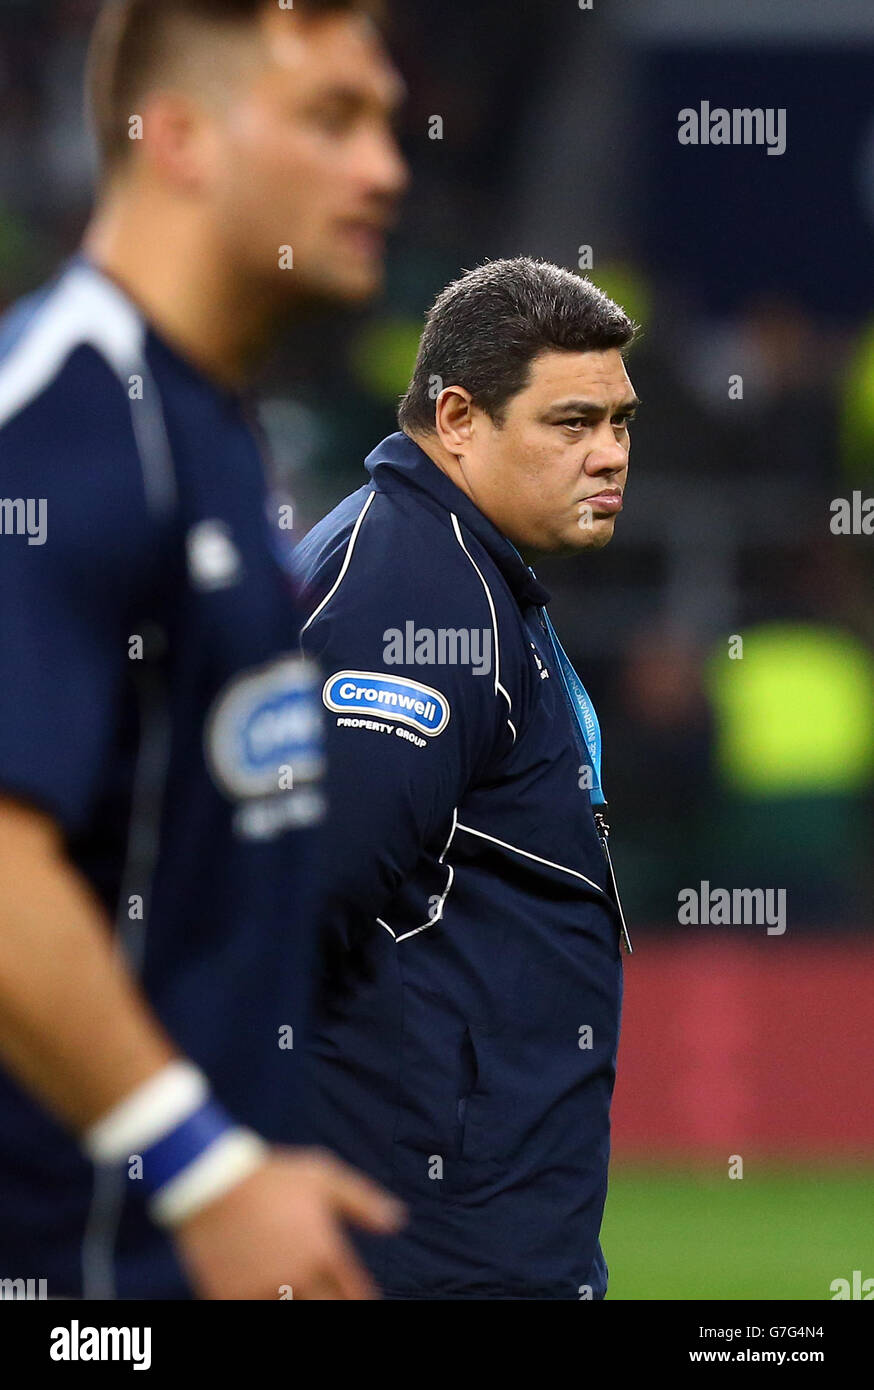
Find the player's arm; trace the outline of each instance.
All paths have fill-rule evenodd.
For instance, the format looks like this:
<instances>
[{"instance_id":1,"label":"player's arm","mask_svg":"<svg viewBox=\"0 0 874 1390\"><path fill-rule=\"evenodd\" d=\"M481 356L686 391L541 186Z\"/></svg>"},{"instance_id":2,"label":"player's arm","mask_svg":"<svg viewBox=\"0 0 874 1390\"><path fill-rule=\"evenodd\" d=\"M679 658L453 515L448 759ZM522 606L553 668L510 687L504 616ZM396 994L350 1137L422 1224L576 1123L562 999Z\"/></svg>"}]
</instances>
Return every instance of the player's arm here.
<instances>
[{"instance_id":1,"label":"player's arm","mask_svg":"<svg viewBox=\"0 0 874 1390\"><path fill-rule=\"evenodd\" d=\"M148 1010L114 947L103 909L65 855L60 831L47 815L0 795L0 1052L5 1066L67 1126L81 1133L171 1060L176 1051Z\"/></svg>"},{"instance_id":2,"label":"player's arm","mask_svg":"<svg viewBox=\"0 0 874 1390\"><path fill-rule=\"evenodd\" d=\"M0 551L0 1065L77 1136L90 1160L126 1170L136 1154L143 1170L135 1188L155 1221L169 1229L198 1293L211 1298L276 1298L285 1284L300 1298L366 1298L372 1291L341 1230L348 1220L385 1233L397 1228L398 1208L384 1193L325 1154L270 1148L223 1111L199 1069L176 1053L114 945L111 924L66 850L89 827L100 792L99 772L115 754L133 611L162 549L145 514L139 460L107 417L95 411L95 436L61 435L41 408L2 432L3 472L10 488L47 499L48 532L45 545L30 547L19 537L3 537ZM118 448L108 455L105 438L118 434Z\"/></svg>"},{"instance_id":3,"label":"player's arm","mask_svg":"<svg viewBox=\"0 0 874 1390\"><path fill-rule=\"evenodd\" d=\"M115 949L103 910L64 854L61 835L48 817L8 798L0 797L0 1057L5 1068L86 1143L147 1086L157 1087L179 1055L151 1013ZM350 1221L384 1233L397 1228L400 1211L374 1186L324 1153L268 1150L255 1141L227 1157L225 1171L215 1168L205 1190L190 1187L181 1209L166 1218L198 1290L207 1297L277 1298L281 1287L292 1286L297 1298L367 1298L374 1293L342 1237L339 1221ZM241 1133L228 1124L227 1137Z\"/></svg>"}]
</instances>

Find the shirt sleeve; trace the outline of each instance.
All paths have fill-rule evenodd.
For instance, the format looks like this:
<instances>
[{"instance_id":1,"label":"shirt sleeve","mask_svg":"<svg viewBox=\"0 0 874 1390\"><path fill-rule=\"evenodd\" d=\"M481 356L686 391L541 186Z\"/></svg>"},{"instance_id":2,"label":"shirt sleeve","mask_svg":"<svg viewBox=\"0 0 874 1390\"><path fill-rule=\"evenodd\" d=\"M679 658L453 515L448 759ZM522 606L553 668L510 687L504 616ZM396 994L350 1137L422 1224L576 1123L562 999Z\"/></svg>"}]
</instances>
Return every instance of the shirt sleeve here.
<instances>
[{"instance_id":1,"label":"shirt sleeve","mask_svg":"<svg viewBox=\"0 0 874 1390\"><path fill-rule=\"evenodd\" d=\"M70 381L69 375L0 430L0 614L0 792L22 798L51 814L70 838L85 829L105 780L118 729L121 693L128 669L134 598L149 542L141 469L123 389L111 379L105 383L103 365Z\"/></svg>"}]
</instances>

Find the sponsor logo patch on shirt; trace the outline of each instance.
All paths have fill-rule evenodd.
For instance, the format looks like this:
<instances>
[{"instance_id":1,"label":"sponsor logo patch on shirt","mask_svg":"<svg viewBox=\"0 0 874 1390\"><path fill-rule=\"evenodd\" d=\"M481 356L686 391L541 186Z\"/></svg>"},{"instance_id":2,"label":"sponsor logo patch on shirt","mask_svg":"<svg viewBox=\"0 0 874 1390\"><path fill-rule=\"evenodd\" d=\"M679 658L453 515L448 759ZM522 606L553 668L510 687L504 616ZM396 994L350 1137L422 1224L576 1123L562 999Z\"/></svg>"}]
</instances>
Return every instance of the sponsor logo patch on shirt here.
<instances>
[{"instance_id":1,"label":"sponsor logo patch on shirt","mask_svg":"<svg viewBox=\"0 0 874 1390\"><path fill-rule=\"evenodd\" d=\"M315 665L303 658L291 655L256 670L242 673L226 687L216 700L207 723L205 739L207 758L215 782L234 800L278 795L319 779L323 770L322 717L317 697L318 681Z\"/></svg>"},{"instance_id":2,"label":"sponsor logo patch on shirt","mask_svg":"<svg viewBox=\"0 0 874 1390\"><path fill-rule=\"evenodd\" d=\"M439 691L408 678L364 671L342 671L332 676L325 682L322 693L324 703L328 709L341 713L380 714L386 718L407 724L429 737L438 736L447 726L450 716L449 702Z\"/></svg>"}]
</instances>

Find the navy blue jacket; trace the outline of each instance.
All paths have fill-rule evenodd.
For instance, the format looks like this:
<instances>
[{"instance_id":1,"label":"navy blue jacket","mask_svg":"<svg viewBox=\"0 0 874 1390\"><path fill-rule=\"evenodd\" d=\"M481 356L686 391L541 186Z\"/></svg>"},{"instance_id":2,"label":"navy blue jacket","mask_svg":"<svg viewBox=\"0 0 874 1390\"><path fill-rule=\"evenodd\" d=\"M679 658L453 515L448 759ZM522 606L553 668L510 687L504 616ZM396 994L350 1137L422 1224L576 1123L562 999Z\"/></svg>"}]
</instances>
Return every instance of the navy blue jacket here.
<instances>
[{"instance_id":1,"label":"navy blue jacket","mask_svg":"<svg viewBox=\"0 0 874 1390\"><path fill-rule=\"evenodd\" d=\"M316 917L308 905L315 826L322 805L319 686L299 653L300 620L290 580L274 554L279 508L270 526L259 450L240 399L212 384L154 334L125 295L86 262L78 259L47 290L0 322L0 497L23 506L5 508L0 548L0 791L39 806L62 828L70 858L112 917L152 1009L181 1049L207 1071L218 1097L239 1120L284 1143L305 1139L306 1025ZM182 1297L189 1289L168 1239L149 1222L135 1182L95 1172L67 1133L0 1069L0 1278L47 1278L49 1296ZM25 531L26 502L45 503L42 535ZM294 770L283 788L278 773L285 764Z\"/></svg>"},{"instance_id":2,"label":"navy blue jacket","mask_svg":"<svg viewBox=\"0 0 874 1390\"><path fill-rule=\"evenodd\" d=\"M406 434L394 434L366 460L373 480L343 502L304 538L296 558L313 597L302 641L322 664L331 764L330 879L324 926L335 957L349 966L331 976L316 1030L319 1138L403 1197L412 1210L407 1231L393 1241L363 1241L365 1255L386 1296L398 1298L603 1298L607 1274L598 1239L606 1193L611 1105L623 987L618 922L584 776L586 759L543 625L547 594L511 544Z\"/></svg>"}]
</instances>

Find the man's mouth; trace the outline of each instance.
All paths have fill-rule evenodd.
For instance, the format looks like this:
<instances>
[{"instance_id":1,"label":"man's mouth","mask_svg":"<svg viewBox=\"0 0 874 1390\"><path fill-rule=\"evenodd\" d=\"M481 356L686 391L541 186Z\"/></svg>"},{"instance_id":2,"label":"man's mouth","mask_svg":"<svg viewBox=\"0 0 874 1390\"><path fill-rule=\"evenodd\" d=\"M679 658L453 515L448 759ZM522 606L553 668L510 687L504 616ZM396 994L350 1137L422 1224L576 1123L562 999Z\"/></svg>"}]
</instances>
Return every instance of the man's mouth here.
<instances>
[{"instance_id":1,"label":"man's mouth","mask_svg":"<svg viewBox=\"0 0 874 1390\"><path fill-rule=\"evenodd\" d=\"M602 514L606 515L618 513L622 509L623 503L623 497L622 490L618 488L610 488L584 498L579 505L581 509L587 509L593 514Z\"/></svg>"},{"instance_id":2,"label":"man's mouth","mask_svg":"<svg viewBox=\"0 0 874 1390\"><path fill-rule=\"evenodd\" d=\"M347 244L354 246L357 251L370 256L382 256L386 248L388 224L384 222L376 222L364 219L348 219L341 224L343 234Z\"/></svg>"},{"instance_id":3,"label":"man's mouth","mask_svg":"<svg viewBox=\"0 0 874 1390\"><path fill-rule=\"evenodd\" d=\"M339 219L337 225L346 242L365 254L384 255L389 234L397 224L399 213L397 208L386 206Z\"/></svg>"}]
</instances>

